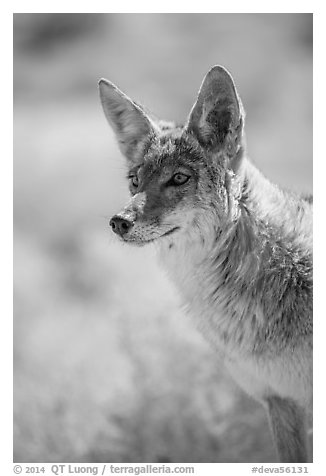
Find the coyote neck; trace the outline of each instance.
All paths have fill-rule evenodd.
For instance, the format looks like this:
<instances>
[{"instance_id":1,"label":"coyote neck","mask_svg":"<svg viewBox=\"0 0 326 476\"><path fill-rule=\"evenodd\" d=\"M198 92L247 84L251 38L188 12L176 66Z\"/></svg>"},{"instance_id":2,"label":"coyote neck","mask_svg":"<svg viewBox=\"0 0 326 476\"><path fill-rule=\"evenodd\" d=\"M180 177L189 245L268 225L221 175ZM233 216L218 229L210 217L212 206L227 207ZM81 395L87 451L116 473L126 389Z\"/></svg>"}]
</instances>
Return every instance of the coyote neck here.
<instances>
[{"instance_id":1,"label":"coyote neck","mask_svg":"<svg viewBox=\"0 0 326 476\"><path fill-rule=\"evenodd\" d=\"M228 223L217 232L213 222L210 231L204 229L204 234L195 237L191 232L182 234L172 242L166 241L161 250L161 259L180 292L190 313L196 315L205 336L219 347L260 353L267 348L266 341L272 346L284 347L300 335L311 331L311 308L307 309L308 296L312 292L311 257L301 251L301 244L296 242L298 234L294 232L306 218L306 202L286 196L267 180L248 162L243 170L243 190L238 204L240 213L235 223ZM281 339L283 325L287 330Z\"/></svg>"}]
</instances>

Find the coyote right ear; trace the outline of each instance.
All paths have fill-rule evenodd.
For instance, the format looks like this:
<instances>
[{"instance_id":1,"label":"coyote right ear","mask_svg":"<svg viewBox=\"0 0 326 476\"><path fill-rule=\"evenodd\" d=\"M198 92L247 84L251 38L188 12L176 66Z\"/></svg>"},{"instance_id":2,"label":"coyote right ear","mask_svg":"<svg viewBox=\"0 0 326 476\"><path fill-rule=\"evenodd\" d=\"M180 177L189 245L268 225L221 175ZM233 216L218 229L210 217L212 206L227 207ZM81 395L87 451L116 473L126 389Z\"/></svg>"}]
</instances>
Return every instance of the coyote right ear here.
<instances>
[{"instance_id":1,"label":"coyote right ear","mask_svg":"<svg viewBox=\"0 0 326 476\"><path fill-rule=\"evenodd\" d=\"M202 83L197 100L192 109L186 126L186 130L195 136L201 145L213 152L224 150L227 156L231 159L235 158L241 146L244 118L244 112L234 84L231 75L222 66L214 66L207 74Z\"/></svg>"},{"instance_id":2,"label":"coyote right ear","mask_svg":"<svg viewBox=\"0 0 326 476\"><path fill-rule=\"evenodd\" d=\"M154 132L154 124L144 111L112 83L102 78L99 82L99 89L102 106L106 117L117 137L120 149L127 159L132 162L137 162L139 158L137 152L137 145L147 136Z\"/></svg>"}]
</instances>

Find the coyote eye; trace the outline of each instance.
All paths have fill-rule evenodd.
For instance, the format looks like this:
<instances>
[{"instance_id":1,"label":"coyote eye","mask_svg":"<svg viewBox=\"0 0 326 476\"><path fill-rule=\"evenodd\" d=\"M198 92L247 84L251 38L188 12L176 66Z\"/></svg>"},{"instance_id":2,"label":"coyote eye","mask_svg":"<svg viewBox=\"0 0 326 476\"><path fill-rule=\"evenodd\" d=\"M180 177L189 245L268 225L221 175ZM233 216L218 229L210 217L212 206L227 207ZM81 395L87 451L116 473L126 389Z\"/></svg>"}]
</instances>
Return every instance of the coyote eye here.
<instances>
[{"instance_id":1,"label":"coyote eye","mask_svg":"<svg viewBox=\"0 0 326 476\"><path fill-rule=\"evenodd\" d=\"M135 175L129 177L133 186L136 188L138 187L139 183L138 177Z\"/></svg>"},{"instance_id":2,"label":"coyote eye","mask_svg":"<svg viewBox=\"0 0 326 476\"><path fill-rule=\"evenodd\" d=\"M174 174L171 179L170 182L171 185L176 185L176 186L185 184L190 178L191 177L187 175L179 172L175 174Z\"/></svg>"}]
</instances>

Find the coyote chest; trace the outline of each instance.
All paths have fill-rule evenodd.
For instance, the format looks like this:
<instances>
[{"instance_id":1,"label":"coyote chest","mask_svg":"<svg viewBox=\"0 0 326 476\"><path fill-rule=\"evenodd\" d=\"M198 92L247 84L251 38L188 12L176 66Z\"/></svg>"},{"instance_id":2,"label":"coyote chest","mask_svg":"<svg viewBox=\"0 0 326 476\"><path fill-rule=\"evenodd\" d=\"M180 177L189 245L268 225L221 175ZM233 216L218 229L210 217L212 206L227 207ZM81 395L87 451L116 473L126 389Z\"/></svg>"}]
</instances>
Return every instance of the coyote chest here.
<instances>
[{"instance_id":1,"label":"coyote chest","mask_svg":"<svg viewBox=\"0 0 326 476\"><path fill-rule=\"evenodd\" d=\"M258 321L262 319L260 306L248 301L245 297L234 296L225 288L222 277L210 267L210 257L202 242L188 243L182 239L171 243L166 242L160 248L160 261L179 291L187 311L194 319L199 330L221 355L238 356L243 353L249 354L255 345L255 336Z\"/></svg>"},{"instance_id":2,"label":"coyote chest","mask_svg":"<svg viewBox=\"0 0 326 476\"><path fill-rule=\"evenodd\" d=\"M231 289L224 286L223 278L209 268L210 255L205 259L207 251L201 242L193 243L191 246L182 240L171 242L167 240L160 248L160 260L179 291L184 302L186 309L207 341L212 345L224 362L232 376L247 393L260 400L264 400L268 395L276 393L286 398L293 398L308 407L311 399L312 372L310 355L311 349L309 343L298 347L277 347L272 339L270 343L266 337L266 317L259 302L249 299L245 296L239 296L235 285L233 295ZM308 369L304 375L302 368ZM214 293L217 288L219 293Z\"/></svg>"}]
</instances>

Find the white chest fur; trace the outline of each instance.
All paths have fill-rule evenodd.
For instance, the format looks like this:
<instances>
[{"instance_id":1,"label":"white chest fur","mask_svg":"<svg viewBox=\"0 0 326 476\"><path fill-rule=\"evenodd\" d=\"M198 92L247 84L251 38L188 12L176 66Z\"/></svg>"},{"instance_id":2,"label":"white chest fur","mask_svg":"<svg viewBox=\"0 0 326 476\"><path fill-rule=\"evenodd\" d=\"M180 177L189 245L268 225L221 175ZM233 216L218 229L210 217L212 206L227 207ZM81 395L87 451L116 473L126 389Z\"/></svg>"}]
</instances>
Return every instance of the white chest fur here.
<instances>
[{"instance_id":1,"label":"white chest fur","mask_svg":"<svg viewBox=\"0 0 326 476\"><path fill-rule=\"evenodd\" d=\"M210 252L201 240L191 242L183 239L171 239L162 240L159 251L159 260L168 273L182 297L186 309L205 338L223 359L231 374L242 388L257 399L263 399L266 395L275 393L279 395L290 397L305 403L310 399L309 390L309 372L304 377L299 367L307 366L305 362L298 366L298 359L306 360L306 352L292 352L289 357L287 350L279 355L275 352L274 356L253 353L249 350L253 345L252 313L259 319L263 319L259 305L253 307L243 300L235 300L232 307L233 313L226 312L223 303L231 297L225 295L230 291L221 289L220 294L216 299L212 300L212 289L218 285L220 277L209 269Z\"/></svg>"},{"instance_id":2,"label":"white chest fur","mask_svg":"<svg viewBox=\"0 0 326 476\"><path fill-rule=\"evenodd\" d=\"M242 346L249 346L252 337L251 320L243 318L244 314L254 312L244 298L238 297L234 299L224 285L222 277L212 264L212 253L209 241L204 242L200 239L190 241L187 236L173 240L166 240L161 244L159 256L161 263L166 270L180 293L187 311L194 319L198 328L219 353L227 354L231 357L234 350L237 355L246 349ZM259 315L258 307L254 314ZM230 299L234 300L230 306Z\"/></svg>"}]
</instances>

